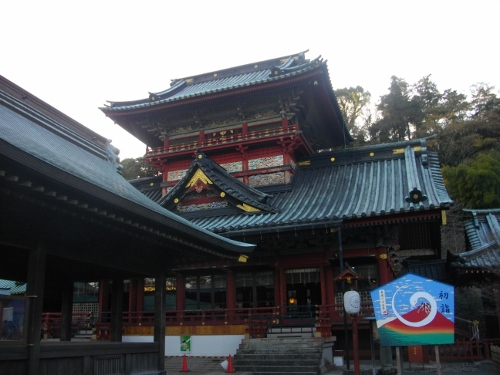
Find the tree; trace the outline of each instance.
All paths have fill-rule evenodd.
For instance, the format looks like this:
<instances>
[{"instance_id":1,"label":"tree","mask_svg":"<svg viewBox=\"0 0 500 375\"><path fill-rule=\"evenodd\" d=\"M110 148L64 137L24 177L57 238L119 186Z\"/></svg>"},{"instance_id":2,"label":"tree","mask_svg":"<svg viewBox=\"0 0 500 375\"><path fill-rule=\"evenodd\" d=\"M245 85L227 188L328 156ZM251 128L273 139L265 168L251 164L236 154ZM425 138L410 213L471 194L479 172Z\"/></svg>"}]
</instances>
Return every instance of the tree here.
<instances>
[{"instance_id":1,"label":"tree","mask_svg":"<svg viewBox=\"0 0 500 375\"><path fill-rule=\"evenodd\" d=\"M358 123L360 119L364 119L364 112L371 99L371 94L360 86L344 88L336 90L336 94L341 112L346 122L347 127L352 136L360 143L364 143L365 137L365 133L362 128Z\"/></svg>"},{"instance_id":2,"label":"tree","mask_svg":"<svg viewBox=\"0 0 500 375\"><path fill-rule=\"evenodd\" d=\"M435 134L439 132L440 128L442 114L441 103L443 96L438 90L436 84L430 80L430 75L429 75L422 78L415 84L412 87L414 94L411 100L415 105L415 112L413 116L413 120L415 128L415 137L420 138Z\"/></svg>"},{"instance_id":3,"label":"tree","mask_svg":"<svg viewBox=\"0 0 500 375\"><path fill-rule=\"evenodd\" d=\"M151 177L159 175L157 169L146 163L144 159L139 157L140 158L127 158L120 162L123 167L122 174L125 179L129 180L146 177Z\"/></svg>"},{"instance_id":4,"label":"tree","mask_svg":"<svg viewBox=\"0 0 500 375\"><path fill-rule=\"evenodd\" d=\"M455 166L474 158L480 153L486 153L490 150L500 150L500 100L493 92L493 87L482 84L473 86L470 104L462 96L451 91L445 92L447 96L446 107L447 112L445 126L438 136L439 152L441 162L446 165Z\"/></svg>"},{"instance_id":5,"label":"tree","mask_svg":"<svg viewBox=\"0 0 500 375\"><path fill-rule=\"evenodd\" d=\"M456 167L445 166L442 170L446 185L451 197L457 200L465 207L479 209L485 208L500 207L500 152L491 149L488 153L484 153L478 154L476 158L469 162L462 163Z\"/></svg>"},{"instance_id":6,"label":"tree","mask_svg":"<svg viewBox=\"0 0 500 375\"><path fill-rule=\"evenodd\" d=\"M419 113L420 107L418 100L412 100L410 97L409 86L406 81L395 76L392 76L390 90L389 94L382 96L377 108L381 112L382 118L370 127L369 132L372 141L379 142L401 141L411 139L411 125L415 125L419 118L421 117Z\"/></svg>"}]
</instances>

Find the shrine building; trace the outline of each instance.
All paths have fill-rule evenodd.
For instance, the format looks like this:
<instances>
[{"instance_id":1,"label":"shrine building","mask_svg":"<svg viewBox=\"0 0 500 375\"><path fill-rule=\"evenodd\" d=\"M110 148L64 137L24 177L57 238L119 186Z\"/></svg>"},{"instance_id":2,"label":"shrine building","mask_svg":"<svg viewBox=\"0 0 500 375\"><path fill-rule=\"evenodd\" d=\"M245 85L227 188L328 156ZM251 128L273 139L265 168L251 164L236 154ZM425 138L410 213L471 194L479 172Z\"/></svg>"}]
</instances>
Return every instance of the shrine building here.
<instances>
[{"instance_id":1,"label":"shrine building","mask_svg":"<svg viewBox=\"0 0 500 375\"><path fill-rule=\"evenodd\" d=\"M308 60L303 53L291 55L193 76L172 80L169 88L135 101L110 102L101 109L107 117L147 145L145 161L159 170L159 176L130 181L135 187L162 207L204 229L227 238L257 245L253 253L238 259L191 259L169 270L167 277L167 336L189 335L193 337L242 335L260 337L298 332L316 337L337 337L336 347L343 350L345 325L342 306L343 291L350 289L360 291L362 304L361 317L374 316L369 291L406 273L405 261L442 259L440 227L446 223L446 211L453 203L445 189L436 152L428 150L424 139L354 148L331 83L327 62L319 58ZM145 311L149 292L142 281L130 283L129 296L143 296L129 299L128 311ZM360 336L368 338L369 321L360 320ZM124 335L147 335L147 329L130 328ZM369 341L361 340L362 351Z\"/></svg>"}]
</instances>

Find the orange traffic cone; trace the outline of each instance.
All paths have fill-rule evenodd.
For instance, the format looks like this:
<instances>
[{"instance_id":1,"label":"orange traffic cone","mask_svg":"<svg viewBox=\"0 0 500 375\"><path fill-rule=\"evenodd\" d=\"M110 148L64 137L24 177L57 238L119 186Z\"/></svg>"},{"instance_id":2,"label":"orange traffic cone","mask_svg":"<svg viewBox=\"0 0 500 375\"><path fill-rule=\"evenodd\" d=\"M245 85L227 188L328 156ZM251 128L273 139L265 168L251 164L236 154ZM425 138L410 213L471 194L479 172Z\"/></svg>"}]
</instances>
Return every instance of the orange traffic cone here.
<instances>
[{"instance_id":1,"label":"orange traffic cone","mask_svg":"<svg viewBox=\"0 0 500 375\"><path fill-rule=\"evenodd\" d=\"M185 354L183 357L182 366L182 367L180 371L181 372L189 372L190 370L188 369L187 358Z\"/></svg>"},{"instance_id":2,"label":"orange traffic cone","mask_svg":"<svg viewBox=\"0 0 500 375\"><path fill-rule=\"evenodd\" d=\"M234 373L235 371L234 366L233 368L232 358L230 354L228 358L228 363L226 373Z\"/></svg>"}]
</instances>

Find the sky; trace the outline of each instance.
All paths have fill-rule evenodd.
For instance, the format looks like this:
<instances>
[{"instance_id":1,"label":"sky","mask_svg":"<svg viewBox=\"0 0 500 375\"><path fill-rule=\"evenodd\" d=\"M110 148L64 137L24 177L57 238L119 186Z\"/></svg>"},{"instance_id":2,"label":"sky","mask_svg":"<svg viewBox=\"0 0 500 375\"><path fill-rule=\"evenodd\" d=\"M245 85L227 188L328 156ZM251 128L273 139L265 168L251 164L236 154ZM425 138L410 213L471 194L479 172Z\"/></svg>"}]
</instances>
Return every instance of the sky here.
<instances>
[{"instance_id":1,"label":"sky","mask_svg":"<svg viewBox=\"0 0 500 375\"><path fill-rule=\"evenodd\" d=\"M440 90L453 89L468 95L472 85L482 82L495 87L495 93L499 94L500 78L498 41L500 36L500 0L450 1L446 0L398 1L381 0L235 1L212 0L208 1L130 1L100 0L76 1L27 0L23 1L1 1L0 6L0 74L101 135L112 140L112 144L121 150L120 159L144 156L146 147L107 118L99 109L108 101L136 100L169 88L170 80L288 55L309 50L305 57L312 59L320 56L327 61L333 89L360 85L371 93L373 106L388 92L391 76L403 78L411 85L428 74Z\"/></svg>"}]
</instances>

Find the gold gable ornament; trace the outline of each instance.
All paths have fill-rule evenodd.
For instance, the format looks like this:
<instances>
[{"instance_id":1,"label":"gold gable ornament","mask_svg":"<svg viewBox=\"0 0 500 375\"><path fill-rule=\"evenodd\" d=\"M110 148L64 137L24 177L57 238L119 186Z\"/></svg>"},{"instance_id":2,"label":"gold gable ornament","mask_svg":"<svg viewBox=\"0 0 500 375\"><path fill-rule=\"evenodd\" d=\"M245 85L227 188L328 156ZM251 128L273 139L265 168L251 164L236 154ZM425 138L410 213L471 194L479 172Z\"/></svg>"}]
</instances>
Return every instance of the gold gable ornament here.
<instances>
[{"instance_id":1,"label":"gold gable ornament","mask_svg":"<svg viewBox=\"0 0 500 375\"><path fill-rule=\"evenodd\" d=\"M197 169L197 170L193 175L192 177L186 185L187 188L190 188L196 185L197 181L199 180L205 184L213 184L213 182L200 170L202 169Z\"/></svg>"},{"instance_id":2,"label":"gold gable ornament","mask_svg":"<svg viewBox=\"0 0 500 375\"><path fill-rule=\"evenodd\" d=\"M237 207L246 212L259 212L260 210L252 206L248 205L244 203L240 205L237 205Z\"/></svg>"}]
</instances>

